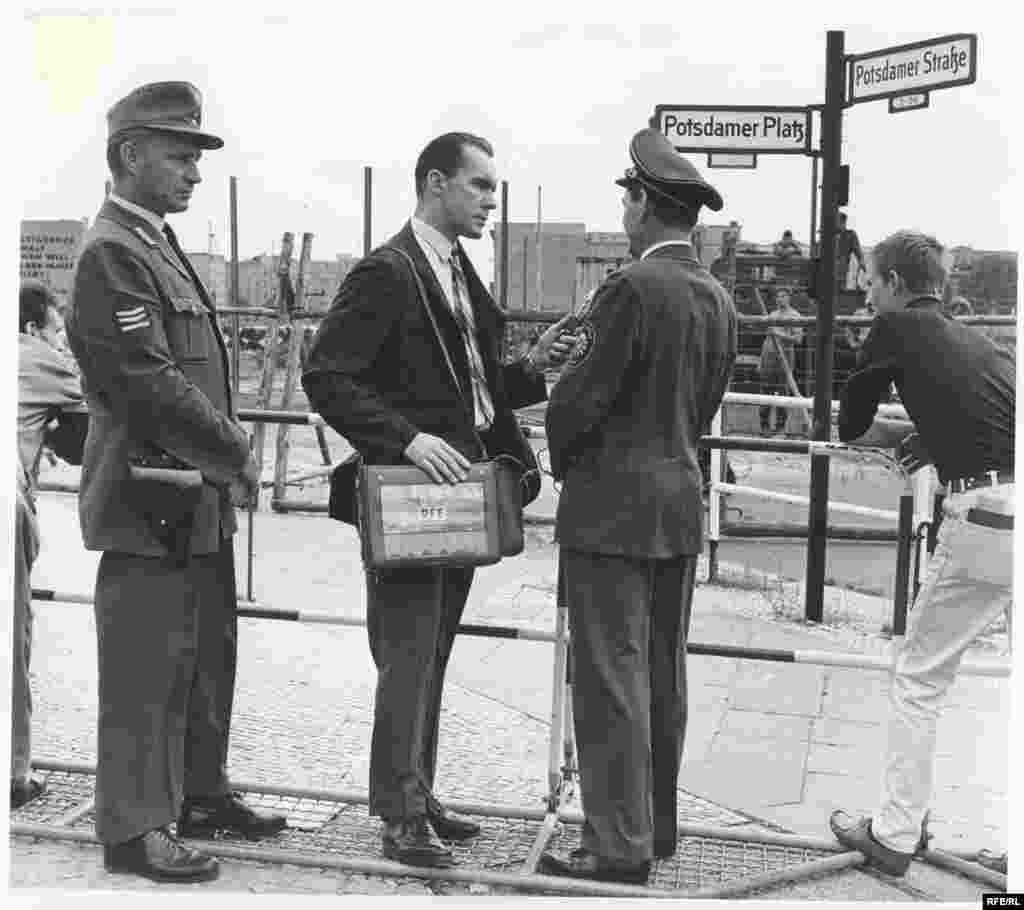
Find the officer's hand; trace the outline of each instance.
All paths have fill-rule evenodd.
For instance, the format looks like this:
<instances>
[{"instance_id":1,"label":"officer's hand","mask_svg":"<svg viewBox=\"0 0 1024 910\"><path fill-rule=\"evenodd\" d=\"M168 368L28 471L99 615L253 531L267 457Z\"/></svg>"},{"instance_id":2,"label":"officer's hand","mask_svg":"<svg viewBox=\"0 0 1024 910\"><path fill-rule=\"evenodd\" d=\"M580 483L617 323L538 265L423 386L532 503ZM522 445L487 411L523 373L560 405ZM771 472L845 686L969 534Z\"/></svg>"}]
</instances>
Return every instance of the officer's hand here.
<instances>
[{"instance_id":1,"label":"officer's hand","mask_svg":"<svg viewBox=\"0 0 1024 910\"><path fill-rule=\"evenodd\" d=\"M577 321L573 314L569 314L548 328L538 340L531 353L536 367L541 370L561 365L568 357L576 343L576 335L571 329Z\"/></svg>"},{"instance_id":2,"label":"officer's hand","mask_svg":"<svg viewBox=\"0 0 1024 910\"><path fill-rule=\"evenodd\" d=\"M902 466L908 473L912 473L924 466L931 463L932 459L924 447L919 434L914 432L904 438L896 448L896 456Z\"/></svg>"},{"instance_id":3,"label":"officer's hand","mask_svg":"<svg viewBox=\"0 0 1024 910\"><path fill-rule=\"evenodd\" d=\"M255 504L259 488L261 472L253 457L250 455L243 469L242 474L230 484L229 495L233 505L240 508L247 508Z\"/></svg>"},{"instance_id":4,"label":"officer's hand","mask_svg":"<svg viewBox=\"0 0 1024 910\"><path fill-rule=\"evenodd\" d=\"M436 484L447 482L453 485L468 478L469 461L459 452L442 439L433 435L421 432L416 435L404 451L404 456L412 463L426 472Z\"/></svg>"}]
</instances>

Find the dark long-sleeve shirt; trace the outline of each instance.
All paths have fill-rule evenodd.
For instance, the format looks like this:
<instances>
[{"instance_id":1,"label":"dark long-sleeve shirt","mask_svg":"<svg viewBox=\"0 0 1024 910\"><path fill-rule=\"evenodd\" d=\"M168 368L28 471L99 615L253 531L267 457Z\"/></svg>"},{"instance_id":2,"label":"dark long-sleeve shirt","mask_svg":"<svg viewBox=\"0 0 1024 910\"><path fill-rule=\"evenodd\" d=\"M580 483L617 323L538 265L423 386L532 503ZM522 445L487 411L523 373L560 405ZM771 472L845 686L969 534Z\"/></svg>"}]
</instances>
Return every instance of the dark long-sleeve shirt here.
<instances>
[{"instance_id":1,"label":"dark long-sleeve shirt","mask_svg":"<svg viewBox=\"0 0 1024 910\"><path fill-rule=\"evenodd\" d=\"M978 475L988 470L1012 470L1014 465L1015 370L1014 356L977 330L943 315L940 302L931 296L909 302L903 310L877 315L861 352L858 369L846 384L840 401L839 436L846 442L861 436L871 425L879 403L887 396L890 384L895 383L903 403L939 473L941 481Z\"/></svg>"}]
</instances>

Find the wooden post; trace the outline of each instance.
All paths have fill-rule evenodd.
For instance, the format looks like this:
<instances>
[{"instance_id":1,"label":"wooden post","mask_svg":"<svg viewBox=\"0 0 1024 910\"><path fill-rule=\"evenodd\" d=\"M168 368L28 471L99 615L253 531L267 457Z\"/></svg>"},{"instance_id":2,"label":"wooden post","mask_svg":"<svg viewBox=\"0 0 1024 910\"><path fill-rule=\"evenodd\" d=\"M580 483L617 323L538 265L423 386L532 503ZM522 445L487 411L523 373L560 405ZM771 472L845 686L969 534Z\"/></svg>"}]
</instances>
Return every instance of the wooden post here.
<instances>
[{"instance_id":1,"label":"wooden post","mask_svg":"<svg viewBox=\"0 0 1024 910\"><path fill-rule=\"evenodd\" d=\"M364 209L363 232L363 255L368 255L372 248L372 168L369 166L364 166Z\"/></svg>"},{"instance_id":2,"label":"wooden post","mask_svg":"<svg viewBox=\"0 0 1024 910\"><path fill-rule=\"evenodd\" d=\"M229 178L229 213L231 237L230 241L231 257L231 286L230 305L234 308L238 308L240 304L238 245L237 192L237 179L234 175ZM232 366L233 370L232 383L233 395L237 406L240 389L240 316L236 311L233 318L234 336L232 350Z\"/></svg>"},{"instance_id":3,"label":"wooden post","mask_svg":"<svg viewBox=\"0 0 1024 910\"><path fill-rule=\"evenodd\" d=\"M522 290L523 301L522 306L523 311L528 310L527 287L528 276L527 272L528 250L528 239L524 234L523 241L523 253L522 257L523 263Z\"/></svg>"},{"instance_id":4,"label":"wooden post","mask_svg":"<svg viewBox=\"0 0 1024 910\"><path fill-rule=\"evenodd\" d=\"M330 466L332 463L331 456L324 429L320 424L314 428L321 456L324 466Z\"/></svg>"},{"instance_id":5,"label":"wooden post","mask_svg":"<svg viewBox=\"0 0 1024 910\"><path fill-rule=\"evenodd\" d=\"M271 320L266 337L263 370L256 406L259 409L267 409L270 403L275 375L278 344L277 337L283 314L287 311L287 303L292 291L291 285L290 272L294 238L292 232L284 232L277 266L278 284L278 315ZM256 461L262 470L266 424L261 422L256 425L254 436L255 440L254 455Z\"/></svg>"},{"instance_id":6,"label":"wooden post","mask_svg":"<svg viewBox=\"0 0 1024 910\"><path fill-rule=\"evenodd\" d=\"M303 321L293 319L289 311L285 324L290 327L285 375L280 407L284 411L289 411L298 376L302 345ZM289 446L289 424L283 423L278 426L273 491L271 506L275 511L278 502L284 498ZM300 311L304 309L305 276L311 253L312 234L307 232L303 234L294 295L294 309Z\"/></svg>"},{"instance_id":7,"label":"wooden post","mask_svg":"<svg viewBox=\"0 0 1024 910\"><path fill-rule=\"evenodd\" d=\"M502 180L502 187L501 245L500 266L500 305L503 311L507 311L509 306L508 296L509 292L509 242L508 181Z\"/></svg>"},{"instance_id":8,"label":"wooden post","mask_svg":"<svg viewBox=\"0 0 1024 910\"><path fill-rule=\"evenodd\" d=\"M543 310L543 265L542 242L541 199L541 187L538 185L537 198L536 248L536 281L537 311Z\"/></svg>"}]
</instances>

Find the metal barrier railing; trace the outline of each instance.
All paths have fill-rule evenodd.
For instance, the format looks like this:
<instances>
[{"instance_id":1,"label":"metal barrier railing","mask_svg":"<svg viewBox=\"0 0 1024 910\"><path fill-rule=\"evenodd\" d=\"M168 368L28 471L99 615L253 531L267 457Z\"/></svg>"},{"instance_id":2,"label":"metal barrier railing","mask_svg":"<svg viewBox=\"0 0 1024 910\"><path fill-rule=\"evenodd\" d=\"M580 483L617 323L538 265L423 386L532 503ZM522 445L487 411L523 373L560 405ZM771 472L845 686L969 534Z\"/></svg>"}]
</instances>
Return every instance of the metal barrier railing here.
<instances>
[{"instance_id":1,"label":"metal barrier railing","mask_svg":"<svg viewBox=\"0 0 1024 910\"><path fill-rule=\"evenodd\" d=\"M627 889L595 883L568 883L536 874L540 854L553 836L560 820L582 821L579 811L567 809L563 803L576 771L567 673L568 639L566 611L562 597L557 600L554 633L521 627L463 623L458 630L463 634L521 640L550 641L554 644L553 685L548 754L548 796L544 819L519 876L481 870L425 871L427 877L471 881L539 890L606 896L659 895L657 889ZM876 670L890 670L895 658L895 650L884 656L825 651L773 649L687 642L688 654ZM668 894L674 896L709 897L735 896L777 884L786 883L862 864L862 855L842 852L836 856L804 862L781 871L751 875L714 887ZM364 627L366 618L277 609L251 600L253 513L250 509L249 556L250 596L237 604L238 616L258 619L357 627ZM802 451L813 456L839 456L846 447L834 444L788 440L734 440L704 438L702 442L718 450L755 445L766 450ZM225 853L218 844L213 852L236 858L324 866L323 859L284 851L231 847ZM808 839L768 832L740 832L728 827L680 825L681 835L700 829L702 835L727 840L743 839L772 844L782 838L803 842ZM422 873L396 863L337 858L334 864L339 868L390 876ZM988 881L989 871L940 851L928 851L924 855L925 860ZM1009 662L996 660L965 660L959 672L969 675L1005 677L1011 673ZM57 827L15 823L11 832L34 836L94 840L90 835ZM321 419L317 415L284 412L245 412L244 419L308 425ZM33 599L52 602L92 603L90 596L34 589ZM525 811L515 806L473 805L474 811L498 815ZM839 850L835 842L821 841L814 845L831 853ZM365 802L365 795L340 794L349 801Z\"/></svg>"}]
</instances>

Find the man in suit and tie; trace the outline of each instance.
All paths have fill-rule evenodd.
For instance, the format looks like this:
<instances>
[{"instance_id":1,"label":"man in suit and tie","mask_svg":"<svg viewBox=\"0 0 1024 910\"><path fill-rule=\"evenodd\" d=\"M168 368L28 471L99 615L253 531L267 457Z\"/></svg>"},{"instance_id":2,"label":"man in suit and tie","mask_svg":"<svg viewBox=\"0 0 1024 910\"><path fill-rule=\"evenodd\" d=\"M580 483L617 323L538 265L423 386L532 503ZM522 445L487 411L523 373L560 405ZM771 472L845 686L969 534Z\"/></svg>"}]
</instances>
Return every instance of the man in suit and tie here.
<instances>
[{"instance_id":1,"label":"man in suit and tie","mask_svg":"<svg viewBox=\"0 0 1024 910\"><path fill-rule=\"evenodd\" d=\"M636 261L613 274L598 290L578 328L579 341L551 395L546 421L553 476L563 484L555 523L571 636L574 673L573 708L585 820L581 846L567 856L543 854L539 871L557 875L637 883L646 881L652 860L672 855L677 843L676 794L687 717L685 654L697 559L702 547L702 480L696 445L722 401L737 351L737 317L730 296L697 258L689 239L702 204L719 211L723 199L657 129L636 133L629 148L634 164L617 183L623 187L623 225Z\"/></svg>"},{"instance_id":2,"label":"man in suit and tie","mask_svg":"<svg viewBox=\"0 0 1024 910\"><path fill-rule=\"evenodd\" d=\"M502 365L499 354L505 319L458 243L458 237L480 238L495 204L496 178L492 147L486 140L468 133L447 133L426 145L415 166L416 211L401 231L358 263L345 279L314 341L302 382L312 405L371 464L416 464L438 483L459 483L472 461L507 453L535 470L536 461L512 410L546 399L544 369L566 359L572 336L562 336L560 324L550 327L521 361ZM452 865L451 851L439 840L463 840L479 833L479 825L446 809L434 794L438 725L445 669L474 574L471 568L407 568L367 573L367 630L378 676L371 750L369 810L383 819L383 852L386 857L414 865L443 867ZM423 305L430 307L454 369L454 380ZM396 250L406 253L427 291L422 303L409 261ZM537 478L524 497L529 502L540 492Z\"/></svg>"},{"instance_id":3,"label":"man in suit and tie","mask_svg":"<svg viewBox=\"0 0 1024 910\"><path fill-rule=\"evenodd\" d=\"M188 82L162 82L140 87L110 108L107 155L114 186L85 239L75 275L68 338L81 370L90 416L83 461L79 508L85 547L101 551L95 595L99 682L95 827L108 871L134 873L158 881L196 881L217 877L217 861L177 839L226 828L253 838L281 830L286 818L252 810L229 786L226 767L236 661L236 596L233 539L236 526L233 503L247 499L256 490L260 474L231 402L228 359L209 296L164 218L186 210L199 176L201 150L221 148L223 140L202 130L199 91ZM167 482L141 479L137 470L146 463L164 465ZM177 821L176 838L167 827Z\"/></svg>"}]
</instances>

